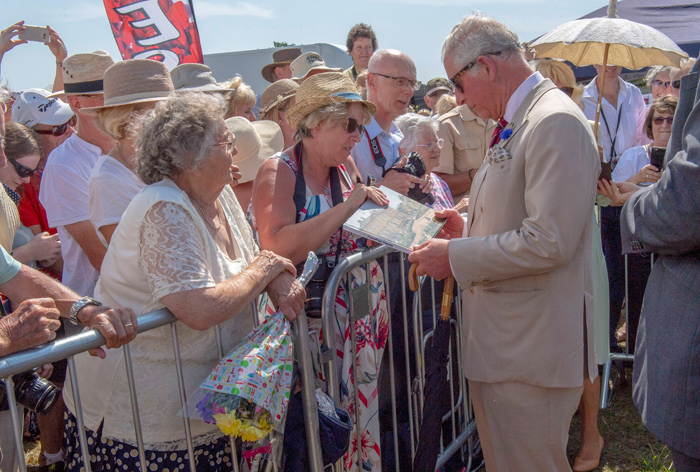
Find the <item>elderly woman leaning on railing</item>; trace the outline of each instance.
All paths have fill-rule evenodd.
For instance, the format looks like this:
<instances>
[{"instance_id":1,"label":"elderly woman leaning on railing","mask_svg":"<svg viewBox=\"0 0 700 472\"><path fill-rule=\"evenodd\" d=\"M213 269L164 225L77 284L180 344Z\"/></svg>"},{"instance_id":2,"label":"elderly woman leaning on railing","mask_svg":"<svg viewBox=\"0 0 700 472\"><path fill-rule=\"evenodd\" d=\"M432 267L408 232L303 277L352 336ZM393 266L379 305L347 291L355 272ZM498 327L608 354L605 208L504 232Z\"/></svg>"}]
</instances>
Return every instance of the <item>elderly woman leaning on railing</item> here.
<instances>
[{"instance_id":1,"label":"elderly woman leaning on railing","mask_svg":"<svg viewBox=\"0 0 700 472\"><path fill-rule=\"evenodd\" d=\"M169 97L144 116L136 145L139 161L138 174L147 186L130 203L113 235L102 268L95 296L113 306L131 307L138 315L166 306L181 322L177 326L186 392L193 391L218 362L215 325L220 325L224 351L228 351L254 327L251 304L264 290L287 317L293 319L303 306L305 292L294 278L295 270L290 261L269 251L259 251L230 185L241 175L232 163L236 142L223 120L225 107L222 99L207 95L188 93ZM146 460L160 470L174 470L187 461L187 446L182 417L177 416L181 406L175 365L171 329L166 326L143 333L130 344ZM138 454L123 352L109 352L106 361L96 362L82 354L75 358L92 462L95 467L107 463L129 470L137 470ZM205 471L231 470L230 455L225 453L228 441L215 426L193 421L191 427L196 463ZM75 413L69 384L66 402L70 412L67 425L68 467L78 471L81 462Z\"/></svg>"}]
</instances>

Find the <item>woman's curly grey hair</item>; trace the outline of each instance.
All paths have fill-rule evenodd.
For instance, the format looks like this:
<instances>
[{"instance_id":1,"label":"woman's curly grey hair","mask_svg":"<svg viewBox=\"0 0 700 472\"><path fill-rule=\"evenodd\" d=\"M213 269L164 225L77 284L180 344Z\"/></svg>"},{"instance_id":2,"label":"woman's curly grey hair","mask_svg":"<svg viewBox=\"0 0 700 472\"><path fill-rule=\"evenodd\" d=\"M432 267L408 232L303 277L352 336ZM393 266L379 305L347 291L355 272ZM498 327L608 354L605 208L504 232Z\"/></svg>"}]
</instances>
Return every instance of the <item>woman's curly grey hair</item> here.
<instances>
[{"instance_id":1,"label":"woman's curly grey hair","mask_svg":"<svg viewBox=\"0 0 700 472\"><path fill-rule=\"evenodd\" d=\"M650 68L647 72L645 76L645 81L647 86L651 86L651 82L656 79L658 75L665 72L669 74L670 78L671 73L680 69L675 67L669 66L655 66Z\"/></svg>"},{"instance_id":2,"label":"woman's curly grey hair","mask_svg":"<svg viewBox=\"0 0 700 472\"><path fill-rule=\"evenodd\" d=\"M401 131L404 136L400 143L400 147L403 149L412 150L419 140L419 135L422 131L431 129L437 132L439 129L439 123L431 118L426 116L420 115L416 113L407 113L396 118L395 122L397 126Z\"/></svg>"},{"instance_id":3,"label":"woman's curly grey hair","mask_svg":"<svg viewBox=\"0 0 700 472\"><path fill-rule=\"evenodd\" d=\"M503 24L478 12L467 17L454 27L445 40L442 50L442 59L443 63L448 55L454 67L461 68L475 60L481 55L500 52L502 58L514 53L522 54L523 50L516 34ZM473 74L479 69L478 64L472 68Z\"/></svg>"},{"instance_id":4,"label":"woman's curly grey hair","mask_svg":"<svg viewBox=\"0 0 700 472\"><path fill-rule=\"evenodd\" d=\"M222 122L225 110L225 103L221 97L210 94L187 92L175 94L160 102L141 118L138 128L136 145L138 161L138 173L142 181L147 184L157 183L167 177L172 178L189 169L196 167L211 153L219 126Z\"/></svg>"},{"instance_id":5,"label":"woman's curly grey hair","mask_svg":"<svg viewBox=\"0 0 700 472\"><path fill-rule=\"evenodd\" d=\"M344 102L335 102L323 107L315 110L300 120L297 131L294 137L296 141L311 137L311 131L322 122L327 121L331 122L343 120L347 116L352 103ZM362 105L363 121L364 126L371 121L372 116L367 106Z\"/></svg>"}]
</instances>

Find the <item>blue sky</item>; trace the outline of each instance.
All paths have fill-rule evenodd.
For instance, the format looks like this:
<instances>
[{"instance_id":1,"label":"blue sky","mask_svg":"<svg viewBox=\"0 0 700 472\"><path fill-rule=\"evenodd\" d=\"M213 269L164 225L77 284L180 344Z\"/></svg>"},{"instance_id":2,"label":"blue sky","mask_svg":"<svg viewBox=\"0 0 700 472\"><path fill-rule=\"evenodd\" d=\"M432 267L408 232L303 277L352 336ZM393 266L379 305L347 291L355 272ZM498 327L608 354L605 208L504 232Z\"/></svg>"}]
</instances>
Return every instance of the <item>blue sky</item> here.
<instances>
[{"instance_id":1,"label":"blue sky","mask_svg":"<svg viewBox=\"0 0 700 472\"><path fill-rule=\"evenodd\" d=\"M396 48L408 53L417 64L418 78L424 82L433 77L445 75L439 58L443 40L455 24L474 10L478 10L505 23L517 33L522 41L530 40L567 21L573 20L607 4L607 0L498 0L478 1L456 0L393 0L309 1L255 0L250 2L233 0L193 0L204 54L272 47L273 40L299 44L322 42L344 44L348 30L356 23L364 22L373 26L381 48ZM120 55L110 30L102 0L0 0L0 29L22 19L29 25L52 25L65 40L70 54L105 48L116 60ZM18 46L6 54L2 62L2 78L14 91L35 87L45 88L53 81L53 57L42 43L31 43Z\"/></svg>"}]
</instances>

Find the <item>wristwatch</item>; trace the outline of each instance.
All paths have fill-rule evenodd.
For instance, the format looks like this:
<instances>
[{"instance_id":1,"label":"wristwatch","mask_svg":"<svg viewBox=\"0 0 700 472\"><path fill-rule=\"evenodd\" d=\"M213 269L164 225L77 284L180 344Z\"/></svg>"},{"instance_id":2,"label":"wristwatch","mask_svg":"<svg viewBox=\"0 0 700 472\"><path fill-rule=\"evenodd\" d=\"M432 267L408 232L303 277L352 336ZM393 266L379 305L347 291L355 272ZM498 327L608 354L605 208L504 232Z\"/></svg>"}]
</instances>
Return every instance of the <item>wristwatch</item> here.
<instances>
[{"instance_id":1,"label":"wristwatch","mask_svg":"<svg viewBox=\"0 0 700 472\"><path fill-rule=\"evenodd\" d=\"M80 323L77 316L81 309L88 305L98 306L102 306L102 303L90 297L84 296L75 302L71 308L69 314L69 318L70 322L77 326Z\"/></svg>"}]
</instances>

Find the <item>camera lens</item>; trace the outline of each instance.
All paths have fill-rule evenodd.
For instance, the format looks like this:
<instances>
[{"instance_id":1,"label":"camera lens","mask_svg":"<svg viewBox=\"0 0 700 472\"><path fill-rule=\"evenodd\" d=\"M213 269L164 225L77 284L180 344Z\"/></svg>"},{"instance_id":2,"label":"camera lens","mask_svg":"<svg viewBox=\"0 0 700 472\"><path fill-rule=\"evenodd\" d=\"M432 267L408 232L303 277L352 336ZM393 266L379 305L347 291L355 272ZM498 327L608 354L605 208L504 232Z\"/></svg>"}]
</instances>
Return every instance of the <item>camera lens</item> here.
<instances>
[{"instance_id":1,"label":"camera lens","mask_svg":"<svg viewBox=\"0 0 700 472\"><path fill-rule=\"evenodd\" d=\"M62 391L49 381L38 376L35 372L31 371L16 375L13 379L15 382L15 391L16 401L29 409L38 413L46 413L53 407Z\"/></svg>"}]
</instances>

